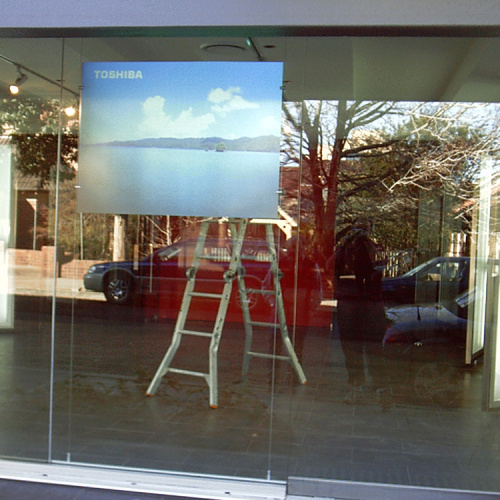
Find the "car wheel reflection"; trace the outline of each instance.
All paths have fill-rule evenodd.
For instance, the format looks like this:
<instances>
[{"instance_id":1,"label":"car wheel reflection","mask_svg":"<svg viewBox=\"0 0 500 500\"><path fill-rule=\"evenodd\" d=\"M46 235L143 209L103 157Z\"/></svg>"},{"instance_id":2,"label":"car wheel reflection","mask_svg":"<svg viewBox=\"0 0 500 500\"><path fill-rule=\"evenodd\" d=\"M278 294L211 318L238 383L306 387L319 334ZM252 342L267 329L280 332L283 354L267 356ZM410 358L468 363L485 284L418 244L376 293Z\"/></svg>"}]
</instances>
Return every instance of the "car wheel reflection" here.
<instances>
[{"instance_id":1,"label":"car wheel reflection","mask_svg":"<svg viewBox=\"0 0 500 500\"><path fill-rule=\"evenodd\" d=\"M262 296L259 292L254 292L251 290L261 290L263 287L262 283L259 279L255 278L249 277L245 278L246 296L247 294L248 308L251 310L260 307L262 300ZM241 298L239 293L237 290L236 294L236 303L241 310Z\"/></svg>"},{"instance_id":2,"label":"car wheel reflection","mask_svg":"<svg viewBox=\"0 0 500 500\"><path fill-rule=\"evenodd\" d=\"M127 304L131 302L133 290L132 278L127 274L118 272L120 273L111 273L105 281L104 292L106 298L110 303L117 304Z\"/></svg>"}]
</instances>

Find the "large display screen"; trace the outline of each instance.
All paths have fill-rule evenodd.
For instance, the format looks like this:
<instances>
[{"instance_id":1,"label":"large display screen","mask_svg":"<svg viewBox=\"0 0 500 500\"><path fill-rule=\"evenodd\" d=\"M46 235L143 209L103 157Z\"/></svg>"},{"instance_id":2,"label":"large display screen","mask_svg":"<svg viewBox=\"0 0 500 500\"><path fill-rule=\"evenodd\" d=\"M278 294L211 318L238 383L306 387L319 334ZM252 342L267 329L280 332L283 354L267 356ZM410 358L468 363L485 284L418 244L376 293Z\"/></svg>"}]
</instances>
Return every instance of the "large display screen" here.
<instances>
[{"instance_id":1,"label":"large display screen","mask_svg":"<svg viewBox=\"0 0 500 500\"><path fill-rule=\"evenodd\" d=\"M283 63L259 62L95 62L83 64L80 129L78 211L85 212L129 214L277 218Z\"/></svg>"}]
</instances>

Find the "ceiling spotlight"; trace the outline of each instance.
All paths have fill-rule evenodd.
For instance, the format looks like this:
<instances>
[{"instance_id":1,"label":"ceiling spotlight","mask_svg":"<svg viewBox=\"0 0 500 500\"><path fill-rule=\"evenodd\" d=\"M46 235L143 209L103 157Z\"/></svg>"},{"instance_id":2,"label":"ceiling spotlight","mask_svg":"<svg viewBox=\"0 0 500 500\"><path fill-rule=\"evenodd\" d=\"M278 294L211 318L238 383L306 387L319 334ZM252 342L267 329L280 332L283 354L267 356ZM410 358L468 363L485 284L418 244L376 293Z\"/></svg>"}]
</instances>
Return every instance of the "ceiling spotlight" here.
<instances>
[{"instance_id":1,"label":"ceiling spotlight","mask_svg":"<svg viewBox=\"0 0 500 500\"><path fill-rule=\"evenodd\" d=\"M15 95L19 93L19 88L28 78L26 74L22 73L21 68L20 66L17 67L18 75L18 76L14 84L10 85L9 89L10 89L11 94Z\"/></svg>"},{"instance_id":2,"label":"ceiling spotlight","mask_svg":"<svg viewBox=\"0 0 500 500\"><path fill-rule=\"evenodd\" d=\"M211 54L222 56L235 56L239 53L245 52L246 48L240 45L227 43L215 43L211 44L204 44L200 46L202 50Z\"/></svg>"}]
</instances>

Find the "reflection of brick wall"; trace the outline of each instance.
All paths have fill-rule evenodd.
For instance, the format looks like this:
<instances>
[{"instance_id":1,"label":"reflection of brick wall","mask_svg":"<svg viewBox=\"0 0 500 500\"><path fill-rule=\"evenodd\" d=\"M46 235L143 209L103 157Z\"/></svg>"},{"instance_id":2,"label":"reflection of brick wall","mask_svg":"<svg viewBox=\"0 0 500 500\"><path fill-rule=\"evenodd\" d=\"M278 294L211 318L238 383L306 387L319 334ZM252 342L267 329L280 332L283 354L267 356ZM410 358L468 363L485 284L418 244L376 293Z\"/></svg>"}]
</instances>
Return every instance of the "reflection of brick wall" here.
<instances>
[{"instance_id":1,"label":"reflection of brick wall","mask_svg":"<svg viewBox=\"0 0 500 500\"><path fill-rule=\"evenodd\" d=\"M83 279L83 276L91 266L101 261L87 260L73 260L70 262L66 263L61 266L61 277L65 278L78 279Z\"/></svg>"},{"instance_id":2,"label":"reflection of brick wall","mask_svg":"<svg viewBox=\"0 0 500 500\"><path fill-rule=\"evenodd\" d=\"M43 246L41 250L9 249L8 253L9 257L9 264L13 266L26 266L38 268L42 270L42 276L49 277L53 276L54 270L54 254L55 248L51 246ZM71 260L71 254L60 255L58 276L64 278L81 279L90 266L101 261L89 260Z\"/></svg>"},{"instance_id":3,"label":"reflection of brick wall","mask_svg":"<svg viewBox=\"0 0 500 500\"><path fill-rule=\"evenodd\" d=\"M24 266L28 266L40 268L43 268L44 258L42 251L38 251L19 249L9 249L8 253L9 257L9 262L11 265Z\"/></svg>"}]
</instances>

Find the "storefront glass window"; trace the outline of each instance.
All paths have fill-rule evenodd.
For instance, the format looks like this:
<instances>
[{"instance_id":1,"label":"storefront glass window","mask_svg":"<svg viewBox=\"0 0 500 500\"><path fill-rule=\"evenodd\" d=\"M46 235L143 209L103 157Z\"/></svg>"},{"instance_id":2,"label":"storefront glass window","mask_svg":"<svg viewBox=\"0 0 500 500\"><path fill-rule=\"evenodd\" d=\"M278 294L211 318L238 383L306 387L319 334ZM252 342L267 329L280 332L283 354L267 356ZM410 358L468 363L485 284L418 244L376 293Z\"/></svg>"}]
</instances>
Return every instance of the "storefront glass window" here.
<instances>
[{"instance_id":1,"label":"storefront glass window","mask_svg":"<svg viewBox=\"0 0 500 500\"><path fill-rule=\"evenodd\" d=\"M18 96L3 95L0 107L0 168L5 187L0 196L2 270L10 284L0 295L1 342L5 349L0 456L66 463L283 481L291 476L498 492L497 456L498 388L496 203L499 87L479 82L462 55L476 53L478 69L498 40L403 38L106 38L59 40L5 40L0 53L10 80L27 73ZM116 102L101 96L79 115L82 63L257 62L284 62L280 124L263 115L258 134L243 137L238 127L218 133L214 127L230 114L242 123L268 102L254 100L248 87L226 75L207 92L206 101L185 105L195 86L187 77L177 100L159 88L144 96L131 92ZM235 210L264 174L247 175L250 168L261 168L271 150L276 156L276 218L251 212L247 220ZM110 132L93 142L95 190L77 163L90 108L98 116L117 114L116 131L129 119L130 135L119 139ZM147 193L161 194L163 184L169 197L178 196L184 208L144 213L137 207L152 206ZM195 211L212 184L226 186L213 202L217 215ZM80 204L79 191L99 195L92 204L106 207L108 194L121 208L117 214ZM222 165L243 153L246 176ZM131 84L140 78L128 68L116 81ZM171 165L195 151L197 165ZM163 176L166 168L189 169L189 175ZM213 175L201 178L195 168L213 167ZM114 189L103 193L100 174ZM119 150L122 165L109 159Z\"/></svg>"}]
</instances>

